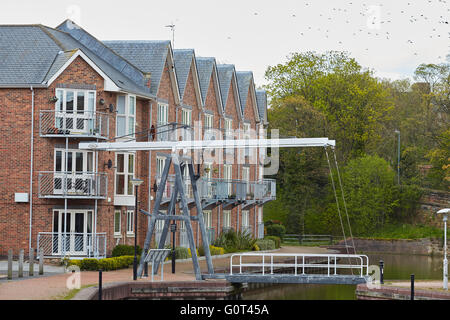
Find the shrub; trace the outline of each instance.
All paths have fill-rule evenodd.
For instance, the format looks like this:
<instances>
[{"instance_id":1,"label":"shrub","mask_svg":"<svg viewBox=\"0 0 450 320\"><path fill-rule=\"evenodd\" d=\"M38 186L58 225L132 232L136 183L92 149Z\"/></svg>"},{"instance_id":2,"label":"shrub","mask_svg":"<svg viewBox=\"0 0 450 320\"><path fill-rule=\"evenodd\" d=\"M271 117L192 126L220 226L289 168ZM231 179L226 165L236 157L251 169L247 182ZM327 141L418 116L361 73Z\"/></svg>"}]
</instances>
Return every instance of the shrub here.
<instances>
[{"instance_id":1,"label":"shrub","mask_svg":"<svg viewBox=\"0 0 450 320\"><path fill-rule=\"evenodd\" d=\"M90 258L86 258L82 260L81 261L80 268L81 270L94 271L98 270L98 259Z\"/></svg>"},{"instance_id":2,"label":"shrub","mask_svg":"<svg viewBox=\"0 0 450 320\"><path fill-rule=\"evenodd\" d=\"M127 256L134 256L134 246L130 245L117 245L112 251L112 257ZM138 246L137 247L137 254L141 256L142 250L143 249Z\"/></svg>"},{"instance_id":3,"label":"shrub","mask_svg":"<svg viewBox=\"0 0 450 320\"><path fill-rule=\"evenodd\" d=\"M281 238L276 236L267 236L263 239L268 239L274 241L275 245L275 248L280 248L281 246Z\"/></svg>"},{"instance_id":4,"label":"shrub","mask_svg":"<svg viewBox=\"0 0 450 320\"><path fill-rule=\"evenodd\" d=\"M209 247L211 256L216 255L221 255L225 254L225 252L224 248L211 245ZM203 246L201 246L198 248L198 252L200 256L204 256L205 255Z\"/></svg>"},{"instance_id":5,"label":"shrub","mask_svg":"<svg viewBox=\"0 0 450 320\"><path fill-rule=\"evenodd\" d=\"M252 248L252 251L260 251L260 248L257 243L255 243Z\"/></svg>"},{"instance_id":6,"label":"shrub","mask_svg":"<svg viewBox=\"0 0 450 320\"><path fill-rule=\"evenodd\" d=\"M271 239L258 239L256 243L260 249L261 250L272 250L276 248L275 241Z\"/></svg>"},{"instance_id":7,"label":"shrub","mask_svg":"<svg viewBox=\"0 0 450 320\"><path fill-rule=\"evenodd\" d=\"M235 231L230 229L230 230L221 233L212 244L217 247L222 247L226 253L231 253L236 252L242 250L252 250L252 249L256 241L257 240L252 238L251 234L244 232L238 231L240 232L235 232Z\"/></svg>"},{"instance_id":8,"label":"shrub","mask_svg":"<svg viewBox=\"0 0 450 320\"><path fill-rule=\"evenodd\" d=\"M279 224L271 224L271 225L267 227L267 235L272 236L276 236L282 238L284 235L286 231L286 229L283 225Z\"/></svg>"},{"instance_id":9,"label":"shrub","mask_svg":"<svg viewBox=\"0 0 450 320\"><path fill-rule=\"evenodd\" d=\"M134 259L134 255L132 256L124 256L108 258L100 259L87 258L80 260L68 260L68 266L72 265L76 265L80 267L80 270L87 271L96 271L100 269L104 271L108 271L126 268L133 264ZM140 260L140 256L138 256L137 259Z\"/></svg>"}]
</instances>

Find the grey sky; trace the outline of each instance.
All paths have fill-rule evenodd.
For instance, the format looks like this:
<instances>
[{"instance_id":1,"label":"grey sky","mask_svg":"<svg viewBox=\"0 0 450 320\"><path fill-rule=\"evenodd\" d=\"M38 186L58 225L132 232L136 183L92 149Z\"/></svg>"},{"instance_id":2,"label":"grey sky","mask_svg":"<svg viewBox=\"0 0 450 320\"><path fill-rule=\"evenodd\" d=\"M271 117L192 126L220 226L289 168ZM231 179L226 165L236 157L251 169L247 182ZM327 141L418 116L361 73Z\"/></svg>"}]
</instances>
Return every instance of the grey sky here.
<instances>
[{"instance_id":1,"label":"grey sky","mask_svg":"<svg viewBox=\"0 0 450 320\"><path fill-rule=\"evenodd\" d=\"M398 0L394 1L318 0L281 0L275 1L235 0L219 1L213 0L129 1L55 1L41 0L37 1L15 0L1 3L0 24L25 24L40 23L53 27L70 17L97 38L103 40L117 40L138 39L143 40L172 39L171 30L165 26L173 22L175 26L175 48L194 48L197 56L214 56L221 63L234 63L237 70L253 70L257 85L265 84L264 73L267 66L285 62L290 52L338 50L348 51L362 66L374 69L378 76L396 79L410 77L419 63L435 63L444 62L450 46L450 0Z\"/></svg>"}]
</instances>

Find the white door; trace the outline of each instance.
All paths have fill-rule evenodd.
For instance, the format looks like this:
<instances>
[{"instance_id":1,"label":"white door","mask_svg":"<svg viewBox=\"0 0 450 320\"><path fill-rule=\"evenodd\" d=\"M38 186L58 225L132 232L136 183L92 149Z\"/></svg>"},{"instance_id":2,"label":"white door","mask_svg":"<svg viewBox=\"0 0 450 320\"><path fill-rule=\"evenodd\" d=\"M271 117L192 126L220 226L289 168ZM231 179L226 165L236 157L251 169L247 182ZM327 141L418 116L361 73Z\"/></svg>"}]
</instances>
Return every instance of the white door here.
<instances>
[{"instance_id":1,"label":"white door","mask_svg":"<svg viewBox=\"0 0 450 320\"><path fill-rule=\"evenodd\" d=\"M53 253L59 255L65 254L68 255L88 255L88 252L92 252L92 239L93 211L89 210L86 211L82 210L71 210L66 213L62 210L58 211L54 211L53 230Z\"/></svg>"},{"instance_id":2,"label":"white door","mask_svg":"<svg viewBox=\"0 0 450 320\"><path fill-rule=\"evenodd\" d=\"M55 149L54 172L54 194L64 194L65 191L68 194L76 194L89 195L94 191L95 185L94 160L94 156L93 152L89 152L78 150L71 150Z\"/></svg>"}]
</instances>

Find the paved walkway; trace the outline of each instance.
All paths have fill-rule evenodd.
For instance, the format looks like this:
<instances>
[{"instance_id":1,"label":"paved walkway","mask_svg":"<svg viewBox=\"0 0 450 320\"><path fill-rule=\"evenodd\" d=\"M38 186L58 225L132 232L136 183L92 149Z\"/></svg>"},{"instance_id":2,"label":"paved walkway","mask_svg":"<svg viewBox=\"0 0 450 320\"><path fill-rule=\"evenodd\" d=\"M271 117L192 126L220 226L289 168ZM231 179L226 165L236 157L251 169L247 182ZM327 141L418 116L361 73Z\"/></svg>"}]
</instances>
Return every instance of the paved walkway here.
<instances>
[{"instance_id":1,"label":"paved walkway","mask_svg":"<svg viewBox=\"0 0 450 320\"><path fill-rule=\"evenodd\" d=\"M9 280L0 279L0 300L38 300L61 299L67 295L70 291L67 286L67 283L71 284L72 274L61 274L59 269L59 274L42 277L34 277L17 281L17 279ZM191 259L177 262L175 275L171 273L171 262L164 264L164 280L171 281L195 281L192 263ZM132 280L132 268L113 271L103 272L103 283L114 282L128 281ZM294 246L296 247L283 247L275 252L277 253L329 253L330 251L324 248ZM98 272L92 271L84 271L80 273L80 282L82 286L98 285ZM215 269L219 272L229 266L230 259L228 254L226 257L214 257L212 261ZM200 263L201 270L206 273L207 270L206 261L201 258ZM150 277L136 280L142 282L152 281ZM155 281L160 280L160 274L154 276ZM149 267L149 273L151 273L151 267Z\"/></svg>"}]
</instances>

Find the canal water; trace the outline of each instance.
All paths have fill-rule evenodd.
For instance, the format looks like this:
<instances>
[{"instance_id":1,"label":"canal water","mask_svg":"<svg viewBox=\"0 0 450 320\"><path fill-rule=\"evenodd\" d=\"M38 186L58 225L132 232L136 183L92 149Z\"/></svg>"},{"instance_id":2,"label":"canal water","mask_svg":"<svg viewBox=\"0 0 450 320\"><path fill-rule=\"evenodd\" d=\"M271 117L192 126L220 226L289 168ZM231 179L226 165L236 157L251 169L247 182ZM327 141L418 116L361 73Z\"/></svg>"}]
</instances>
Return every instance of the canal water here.
<instances>
[{"instance_id":1,"label":"canal water","mask_svg":"<svg viewBox=\"0 0 450 320\"><path fill-rule=\"evenodd\" d=\"M275 285L249 291L244 293L243 299L266 300L352 300L356 299L355 293L356 285L321 285L299 284L283 284L281 285ZM420 255L394 254L367 254L369 257L369 264L374 265L379 265L380 260L384 260L384 279L388 281L393 280L410 280L410 275L414 274L416 280L438 280L442 279L442 257L433 257Z\"/></svg>"}]
</instances>

